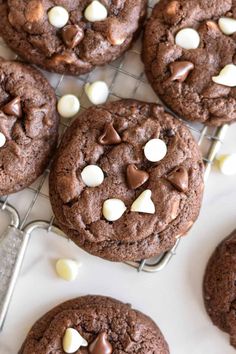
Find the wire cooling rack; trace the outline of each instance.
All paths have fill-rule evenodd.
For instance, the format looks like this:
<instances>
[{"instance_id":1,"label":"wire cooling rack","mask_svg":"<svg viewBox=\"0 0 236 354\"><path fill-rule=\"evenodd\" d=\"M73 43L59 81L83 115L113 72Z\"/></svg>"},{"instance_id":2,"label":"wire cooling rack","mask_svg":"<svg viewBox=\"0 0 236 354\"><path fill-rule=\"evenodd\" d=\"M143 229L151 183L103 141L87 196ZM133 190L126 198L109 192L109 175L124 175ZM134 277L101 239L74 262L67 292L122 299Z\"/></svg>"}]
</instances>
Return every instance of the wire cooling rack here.
<instances>
[{"instance_id":1,"label":"wire cooling rack","mask_svg":"<svg viewBox=\"0 0 236 354\"><path fill-rule=\"evenodd\" d=\"M27 188L23 191L0 199L0 208L1 214L4 213L9 217L9 223L5 231L0 237L0 330L2 329L9 305L29 241L35 229L42 229L53 232L57 235L66 237L63 233L54 223L54 217L50 205L48 193L48 179L49 169L47 169L43 175L31 186ZM43 72L54 88L58 98L67 93L71 93L75 94L80 98L81 106L81 110L87 109L90 104L84 92L84 86L86 82L91 82L98 79L106 81L110 89L110 93L109 100L116 100L120 98L133 98L152 102L159 101L149 85L143 71L143 66L140 59L140 42L137 42L132 49L127 52L123 57L107 66L103 68L98 68L89 74L81 76L79 78ZM188 126L197 140L202 152L206 168L205 173L205 179L209 175L211 166L224 139L227 129L227 124L219 128L213 128L205 127L200 124L192 124L184 121L184 124ZM127 262L128 265L133 267L140 271L155 272L162 270L168 263L175 253L181 239L177 239L175 246L169 251L155 258L138 262ZM17 59L17 56L8 49L2 40L0 43L0 55L8 59ZM60 125L60 132L62 135L66 128L71 124L71 120L62 119ZM41 217L43 209L43 216L39 221L37 218ZM154 1L150 1L150 9ZM6 220L3 216L2 220Z\"/></svg>"}]
</instances>

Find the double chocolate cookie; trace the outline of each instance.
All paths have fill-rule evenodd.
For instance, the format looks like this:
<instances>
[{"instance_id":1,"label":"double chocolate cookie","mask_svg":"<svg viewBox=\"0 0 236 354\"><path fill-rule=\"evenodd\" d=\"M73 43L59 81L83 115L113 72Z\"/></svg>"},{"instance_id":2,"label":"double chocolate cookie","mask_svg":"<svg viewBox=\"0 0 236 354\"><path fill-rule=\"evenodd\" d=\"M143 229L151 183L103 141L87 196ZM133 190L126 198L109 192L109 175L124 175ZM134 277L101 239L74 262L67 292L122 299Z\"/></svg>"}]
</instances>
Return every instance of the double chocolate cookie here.
<instances>
[{"instance_id":1,"label":"double chocolate cookie","mask_svg":"<svg viewBox=\"0 0 236 354\"><path fill-rule=\"evenodd\" d=\"M236 349L236 317L235 313L236 309L236 230L234 230L231 235L221 242L216 249L210 259L207 266L204 279L204 298L206 309L214 324L222 330L226 332L230 335L230 342Z\"/></svg>"},{"instance_id":2,"label":"double chocolate cookie","mask_svg":"<svg viewBox=\"0 0 236 354\"><path fill-rule=\"evenodd\" d=\"M44 171L55 148L57 142L58 116L56 112L56 98L53 90L47 81L38 71L31 67L19 62L11 62L0 59L0 195L4 195L15 192L29 185Z\"/></svg>"},{"instance_id":3,"label":"double chocolate cookie","mask_svg":"<svg viewBox=\"0 0 236 354\"><path fill-rule=\"evenodd\" d=\"M1 19L0 24L0 34L11 48L27 61L38 65L48 70L60 73L77 75L91 71L96 65L103 65L119 57L131 44L142 24L146 14L147 0L117 0L111 1L103 0L99 1L83 0L65 0L61 1L45 0L10 0L3 1L0 10Z\"/></svg>"},{"instance_id":4,"label":"double chocolate cookie","mask_svg":"<svg viewBox=\"0 0 236 354\"><path fill-rule=\"evenodd\" d=\"M209 125L219 126L236 120L236 4L236 0L216 0L212 1L202 0L161 0L154 8L145 30L143 49L142 54L148 79L156 92L160 97L173 111L187 119L205 123Z\"/></svg>"},{"instance_id":5,"label":"double chocolate cookie","mask_svg":"<svg viewBox=\"0 0 236 354\"><path fill-rule=\"evenodd\" d=\"M57 222L64 232L78 245L90 253L113 261L138 260L157 255L171 248L175 243L177 238L185 234L197 218L201 204L203 189L203 164L200 151L190 132L182 123L166 112L161 106L132 100L122 100L104 105L90 108L78 117L64 135L50 174L50 198Z\"/></svg>"},{"instance_id":6,"label":"double chocolate cookie","mask_svg":"<svg viewBox=\"0 0 236 354\"><path fill-rule=\"evenodd\" d=\"M19 353L20 354L27 354L68 353L89 354L111 354L128 353L133 354L137 353L144 354L152 353L159 354L169 354L168 346L161 332L155 323L147 316L136 310L133 310L130 305L124 304L111 298L99 296L85 296L64 303L51 310L40 319L36 323L30 331Z\"/></svg>"}]
</instances>

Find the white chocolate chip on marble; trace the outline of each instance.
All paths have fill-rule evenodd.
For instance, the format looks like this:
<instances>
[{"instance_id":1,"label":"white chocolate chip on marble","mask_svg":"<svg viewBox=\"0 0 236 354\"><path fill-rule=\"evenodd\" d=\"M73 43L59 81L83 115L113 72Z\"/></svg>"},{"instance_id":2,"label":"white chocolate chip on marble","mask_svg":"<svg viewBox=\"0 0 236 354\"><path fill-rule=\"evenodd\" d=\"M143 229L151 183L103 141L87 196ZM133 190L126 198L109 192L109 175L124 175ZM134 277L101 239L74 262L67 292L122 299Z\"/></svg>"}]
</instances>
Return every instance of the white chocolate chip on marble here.
<instances>
[{"instance_id":1,"label":"white chocolate chip on marble","mask_svg":"<svg viewBox=\"0 0 236 354\"><path fill-rule=\"evenodd\" d=\"M58 259L56 263L56 271L58 275L58 276L67 281L71 281L75 280L78 274L79 264L79 263L75 261L70 259L62 258L63 259Z\"/></svg>"},{"instance_id":2,"label":"white chocolate chip on marble","mask_svg":"<svg viewBox=\"0 0 236 354\"><path fill-rule=\"evenodd\" d=\"M88 342L82 337L78 331L73 328L67 328L63 338L63 349L65 353L69 353L68 354L77 352L81 346L85 346L84 347L88 346Z\"/></svg>"},{"instance_id":3,"label":"white chocolate chip on marble","mask_svg":"<svg viewBox=\"0 0 236 354\"><path fill-rule=\"evenodd\" d=\"M189 28L184 28L178 32L175 38L175 41L176 45L188 50L198 48L200 43L200 37L198 33L195 29Z\"/></svg>"},{"instance_id":4,"label":"white chocolate chip on marble","mask_svg":"<svg viewBox=\"0 0 236 354\"><path fill-rule=\"evenodd\" d=\"M104 216L106 220L111 221L115 221L117 220L123 215L127 208L122 200L113 198L114 199L109 199L104 202L102 211Z\"/></svg>"},{"instance_id":5,"label":"white chocolate chip on marble","mask_svg":"<svg viewBox=\"0 0 236 354\"><path fill-rule=\"evenodd\" d=\"M227 35L231 35L236 32L236 19L224 17L223 17L219 19L218 23L220 28L223 33Z\"/></svg>"},{"instance_id":6,"label":"white chocolate chip on marble","mask_svg":"<svg viewBox=\"0 0 236 354\"><path fill-rule=\"evenodd\" d=\"M85 86L85 92L91 103L96 104L94 105L102 104L106 102L109 95L109 90L107 84L103 81L96 81L92 83L87 83Z\"/></svg>"},{"instance_id":7,"label":"white chocolate chip on marble","mask_svg":"<svg viewBox=\"0 0 236 354\"><path fill-rule=\"evenodd\" d=\"M156 138L157 139L152 139L148 141L144 147L144 154L147 159L152 162L157 162L161 160L166 156L167 152L167 147L164 141Z\"/></svg>"},{"instance_id":8,"label":"white chocolate chip on marble","mask_svg":"<svg viewBox=\"0 0 236 354\"><path fill-rule=\"evenodd\" d=\"M69 19L69 14L67 10L64 7L60 6L54 6L56 7L52 7L48 12L48 17L50 24L57 28L61 28L65 26L67 23Z\"/></svg>"},{"instance_id":9,"label":"white chocolate chip on marble","mask_svg":"<svg viewBox=\"0 0 236 354\"><path fill-rule=\"evenodd\" d=\"M235 87L236 85L236 65L232 64L228 64L221 70L218 76L216 76L212 77L213 82L215 82L215 83L229 87Z\"/></svg>"},{"instance_id":10,"label":"white chocolate chip on marble","mask_svg":"<svg viewBox=\"0 0 236 354\"><path fill-rule=\"evenodd\" d=\"M93 22L105 20L107 18L108 14L106 7L98 1L96 1L98 0L92 1L90 5L89 4L84 13L85 18L89 21L92 22Z\"/></svg>"},{"instance_id":11,"label":"white chocolate chip on marble","mask_svg":"<svg viewBox=\"0 0 236 354\"><path fill-rule=\"evenodd\" d=\"M147 189L139 195L139 197L135 200L131 206L131 211L134 212L146 213L150 214L154 214L155 212L155 206L151 198L152 193L151 190Z\"/></svg>"},{"instance_id":12,"label":"white chocolate chip on marble","mask_svg":"<svg viewBox=\"0 0 236 354\"><path fill-rule=\"evenodd\" d=\"M230 154L222 155L217 158L220 170L223 174L229 176L236 175L236 153L232 153L234 154Z\"/></svg>"},{"instance_id":13,"label":"white chocolate chip on marble","mask_svg":"<svg viewBox=\"0 0 236 354\"><path fill-rule=\"evenodd\" d=\"M0 132L0 148L4 146L6 142L6 138L4 134Z\"/></svg>"},{"instance_id":14,"label":"white chocolate chip on marble","mask_svg":"<svg viewBox=\"0 0 236 354\"><path fill-rule=\"evenodd\" d=\"M82 170L81 175L83 181L86 186L91 187L96 187L102 184L104 180L104 174L102 170L99 166L95 165L88 165Z\"/></svg>"},{"instance_id":15,"label":"white chocolate chip on marble","mask_svg":"<svg viewBox=\"0 0 236 354\"><path fill-rule=\"evenodd\" d=\"M57 105L57 109L60 115L64 118L70 118L74 116L79 112L80 108L80 104L79 100L76 96L71 94L69 94L62 96L59 100Z\"/></svg>"}]
</instances>

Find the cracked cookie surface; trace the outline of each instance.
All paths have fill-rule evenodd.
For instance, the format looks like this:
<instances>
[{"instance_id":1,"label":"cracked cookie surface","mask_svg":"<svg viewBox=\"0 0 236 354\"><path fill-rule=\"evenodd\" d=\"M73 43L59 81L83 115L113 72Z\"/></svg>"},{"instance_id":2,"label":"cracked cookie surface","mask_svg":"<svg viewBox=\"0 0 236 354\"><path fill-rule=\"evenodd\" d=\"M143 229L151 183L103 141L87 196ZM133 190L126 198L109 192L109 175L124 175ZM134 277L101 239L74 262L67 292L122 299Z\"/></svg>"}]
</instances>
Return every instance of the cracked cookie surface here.
<instances>
[{"instance_id":1,"label":"cracked cookie surface","mask_svg":"<svg viewBox=\"0 0 236 354\"><path fill-rule=\"evenodd\" d=\"M18 191L31 184L45 169L56 147L58 126L58 116L56 110L56 98L53 90L42 74L35 69L22 63L0 59L0 133L4 140L0 148L0 195L4 195Z\"/></svg>"},{"instance_id":2,"label":"cracked cookie surface","mask_svg":"<svg viewBox=\"0 0 236 354\"><path fill-rule=\"evenodd\" d=\"M194 139L188 129L179 121L164 111L163 107L155 104L149 104L133 100L122 100L104 105L90 108L78 117L64 135L50 173L50 199L58 224L67 235L78 245L90 253L113 261L138 260L157 255L171 248L176 243L176 238L185 234L197 218L201 204L203 189L203 165L200 151ZM154 138L159 139L167 146L167 155L160 162L151 162L145 157L143 147L149 140ZM120 199L127 208L119 219L113 222L106 220L102 211L104 202L112 198ZM96 165L104 172L104 180L98 187L87 187L81 177L81 172L87 165ZM151 208L151 213L131 211L131 207L135 200L145 191L151 194L152 203ZM113 140L104 145L104 130L106 126L113 127L112 136ZM133 189L129 182L130 172L134 177ZM141 172L137 179L136 166ZM147 202L142 202L146 211Z\"/></svg>"},{"instance_id":3,"label":"cracked cookie surface","mask_svg":"<svg viewBox=\"0 0 236 354\"><path fill-rule=\"evenodd\" d=\"M82 337L86 339L89 344L94 341L97 335L101 333L106 333L109 341L112 346L112 354L128 353L132 354L136 353L145 354L149 353L162 354L169 354L168 346L161 332L155 323L147 316L136 310L133 310L130 305L124 304L114 299L101 296L85 296L68 301L58 306L50 311L37 321L30 331L19 353L20 354L43 354L55 352L59 354L65 353L62 348L62 339L65 332L66 328L72 327L78 331ZM87 348L81 348L77 354L86 354L91 353Z\"/></svg>"},{"instance_id":4,"label":"cracked cookie surface","mask_svg":"<svg viewBox=\"0 0 236 354\"><path fill-rule=\"evenodd\" d=\"M213 323L221 329L230 335L231 344L236 348L236 318L235 314L236 306L236 229L230 235L219 244L210 259L207 266L205 273L203 290L206 309Z\"/></svg>"},{"instance_id":5,"label":"cracked cookie surface","mask_svg":"<svg viewBox=\"0 0 236 354\"><path fill-rule=\"evenodd\" d=\"M36 64L48 70L64 74L78 75L91 71L96 65L103 65L114 60L122 54L130 45L135 37L141 26L145 17L147 4L147 0L102 0L101 2L106 8L108 12L108 17L102 21L91 22L85 19L84 12L92 0L60 0L56 1L46 0L19 0L2 1L0 8L1 19L0 28L1 35L5 40L9 46L28 62ZM56 28L49 22L48 15L48 11L56 6L61 6L69 13L69 20L63 28Z\"/></svg>"},{"instance_id":6,"label":"cracked cookie surface","mask_svg":"<svg viewBox=\"0 0 236 354\"><path fill-rule=\"evenodd\" d=\"M227 18L236 19L236 0L216 0L212 1L202 0L161 0L154 8L145 30L144 41L142 56L149 81L156 92L160 97L172 110L186 119L205 123L209 125L219 126L236 120L236 87L230 87L213 82L212 78L218 75L225 66L231 64L236 64L236 33L229 35L224 34L220 28L218 22L220 18ZM185 49L175 43L175 38L180 29L190 28L196 30L201 39L198 48L192 49ZM181 62L182 68L175 66ZM175 76L177 72L181 73L180 77Z\"/></svg>"}]
</instances>

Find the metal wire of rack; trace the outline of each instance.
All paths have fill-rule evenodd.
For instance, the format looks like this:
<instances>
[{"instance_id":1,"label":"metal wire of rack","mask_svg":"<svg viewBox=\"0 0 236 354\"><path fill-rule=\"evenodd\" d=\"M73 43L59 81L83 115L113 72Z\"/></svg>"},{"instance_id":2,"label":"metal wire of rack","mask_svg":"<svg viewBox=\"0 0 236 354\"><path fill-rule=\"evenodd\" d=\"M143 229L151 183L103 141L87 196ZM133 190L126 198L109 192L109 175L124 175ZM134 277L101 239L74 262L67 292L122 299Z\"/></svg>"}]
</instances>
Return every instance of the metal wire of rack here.
<instances>
[{"instance_id":1,"label":"metal wire of rack","mask_svg":"<svg viewBox=\"0 0 236 354\"><path fill-rule=\"evenodd\" d=\"M61 236L66 237L63 233L54 223L54 216L52 215L46 220L38 220L32 219L32 210L37 207L37 202L42 197L49 206L49 198L47 189L45 186L49 172L48 168L35 184L25 189L23 193L30 192L31 197L23 216L20 216L20 208L9 195L0 199L0 211L7 213L10 218L9 225L5 231L0 237L0 331L3 327L4 322L14 289L24 258L29 241L35 229L43 229ZM114 100L126 97L152 101L157 100L146 80L140 60L140 48L138 44L117 61L108 65L105 74L105 81L109 82L110 94L110 100ZM189 123L184 120L184 124L188 126L197 140L202 152L206 168L205 171L205 179L209 175L212 164L219 150L225 136L227 129L227 124L219 128L209 128L202 125ZM104 73L105 67L101 70L97 69L92 73L83 76L78 78L69 78L63 75L62 76L45 73L55 90L57 97L61 97L65 93L71 92L68 88L68 79L81 102L81 110L87 109L89 103L84 93L83 87L85 83L97 78L104 78ZM178 238L173 248L169 251L152 260L140 260L140 262L125 262L130 266L135 267L138 271L155 272L162 270L169 262L175 254L180 241ZM60 124L60 131L62 135L66 128L70 125L71 121L62 120ZM1 47L8 51L4 43L0 41L0 53ZM17 59L16 55L10 58ZM10 55L7 51L7 59Z\"/></svg>"}]
</instances>

